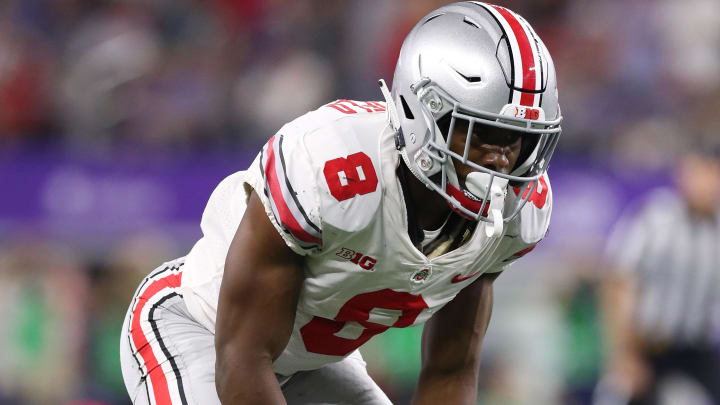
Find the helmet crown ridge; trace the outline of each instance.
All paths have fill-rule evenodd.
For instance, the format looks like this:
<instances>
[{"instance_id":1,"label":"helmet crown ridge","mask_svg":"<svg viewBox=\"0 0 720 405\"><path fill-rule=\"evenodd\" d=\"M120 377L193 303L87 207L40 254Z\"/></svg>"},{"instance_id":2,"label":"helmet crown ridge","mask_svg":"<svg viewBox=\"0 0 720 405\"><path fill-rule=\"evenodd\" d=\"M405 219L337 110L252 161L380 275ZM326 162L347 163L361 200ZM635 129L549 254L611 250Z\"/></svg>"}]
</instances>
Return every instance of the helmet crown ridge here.
<instances>
[{"instance_id":1,"label":"helmet crown ridge","mask_svg":"<svg viewBox=\"0 0 720 405\"><path fill-rule=\"evenodd\" d=\"M411 172L420 180L446 198L453 209L474 219L490 221L457 199L457 194L473 194L459 183L455 169L455 162L469 165L477 171L490 174L492 179L506 179L514 185L525 183L529 188L545 171L560 134L561 115L558 102L554 66L548 50L527 21L512 11L501 7L473 1L453 3L437 9L421 19L410 32L403 43L393 78L391 96L400 122L401 154ZM468 121L467 142L471 136L473 126L488 125L522 132L523 150L527 150L509 175L482 167L467 159L467 154L457 154L448 149L458 119ZM443 134L438 124L439 120L450 117L450 124ZM515 217L521 208L516 207L510 215ZM456 194L450 187L460 191Z\"/></svg>"}]
</instances>

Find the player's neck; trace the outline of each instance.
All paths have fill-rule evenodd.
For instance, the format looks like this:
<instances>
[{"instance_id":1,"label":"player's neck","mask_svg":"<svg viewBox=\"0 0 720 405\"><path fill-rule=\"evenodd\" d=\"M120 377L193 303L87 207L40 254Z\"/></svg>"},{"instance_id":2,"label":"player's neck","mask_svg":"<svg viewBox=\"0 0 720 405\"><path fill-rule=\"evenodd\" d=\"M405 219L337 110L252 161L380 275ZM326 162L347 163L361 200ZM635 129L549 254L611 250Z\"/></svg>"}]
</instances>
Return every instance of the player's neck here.
<instances>
[{"instance_id":1,"label":"player's neck","mask_svg":"<svg viewBox=\"0 0 720 405\"><path fill-rule=\"evenodd\" d=\"M418 221L423 229L427 230L438 229L444 224L450 212L450 209L445 199L436 192L428 188L412 174L408 176L408 184L411 196L411 203L415 204Z\"/></svg>"}]
</instances>

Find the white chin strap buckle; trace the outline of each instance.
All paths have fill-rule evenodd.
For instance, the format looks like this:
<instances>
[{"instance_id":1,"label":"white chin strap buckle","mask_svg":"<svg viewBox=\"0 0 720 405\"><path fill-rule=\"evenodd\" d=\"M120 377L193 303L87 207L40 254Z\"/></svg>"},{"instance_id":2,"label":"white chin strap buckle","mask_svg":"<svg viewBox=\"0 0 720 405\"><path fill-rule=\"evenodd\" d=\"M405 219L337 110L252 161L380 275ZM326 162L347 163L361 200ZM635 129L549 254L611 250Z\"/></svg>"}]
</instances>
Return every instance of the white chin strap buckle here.
<instances>
[{"instance_id":1,"label":"white chin strap buckle","mask_svg":"<svg viewBox=\"0 0 720 405\"><path fill-rule=\"evenodd\" d=\"M488 216L491 220L493 224L487 224L485 229L487 237L498 237L502 234L504 225L503 218L503 213L507 191L508 180L482 172L472 172L466 178L465 183L467 190L479 199L485 198L489 187L490 191L489 196L490 199L488 211Z\"/></svg>"}]
</instances>

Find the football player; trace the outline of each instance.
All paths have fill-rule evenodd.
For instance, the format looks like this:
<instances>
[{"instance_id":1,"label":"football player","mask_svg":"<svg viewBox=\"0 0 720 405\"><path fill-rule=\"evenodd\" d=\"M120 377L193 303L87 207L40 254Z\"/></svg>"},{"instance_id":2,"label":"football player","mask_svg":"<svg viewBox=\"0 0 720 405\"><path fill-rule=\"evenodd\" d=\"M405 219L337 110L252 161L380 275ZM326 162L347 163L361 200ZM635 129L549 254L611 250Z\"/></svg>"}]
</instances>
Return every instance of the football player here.
<instances>
[{"instance_id":1,"label":"football player","mask_svg":"<svg viewBox=\"0 0 720 405\"><path fill-rule=\"evenodd\" d=\"M493 281L504 268L529 251L544 237L550 221L552 197L546 170L561 131L554 65L546 48L526 20L506 8L475 2L449 4L428 14L412 29L402 46L390 92L380 80L385 102L337 100L284 125L265 145L249 168L223 179L211 196L201 222L203 235L186 257L169 262L152 272L140 285L126 317L121 343L123 374L133 404L390 404L389 400L369 376L358 348L374 336L390 328L424 324L421 369L414 404L475 404L481 344L491 315Z\"/></svg>"}]
</instances>

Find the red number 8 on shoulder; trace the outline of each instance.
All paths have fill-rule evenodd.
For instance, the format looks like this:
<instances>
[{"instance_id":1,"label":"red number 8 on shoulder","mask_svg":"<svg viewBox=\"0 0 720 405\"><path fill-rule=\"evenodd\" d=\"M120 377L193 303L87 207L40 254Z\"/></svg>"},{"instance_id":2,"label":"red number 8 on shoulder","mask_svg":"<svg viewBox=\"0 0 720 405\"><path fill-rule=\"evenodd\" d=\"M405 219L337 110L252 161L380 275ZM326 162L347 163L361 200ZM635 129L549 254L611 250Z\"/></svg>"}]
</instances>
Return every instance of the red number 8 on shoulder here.
<instances>
[{"instance_id":1,"label":"red number 8 on shoulder","mask_svg":"<svg viewBox=\"0 0 720 405\"><path fill-rule=\"evenodd\" d=\"M343 201L351 198L357 195L367 194L375 191L378 183L378 178L370 159L363 151L349 155L344 158L338 158L327 161L324 166L323 173L327 182L330 193L339 201Z\"/></svg>"}]
</instances>

